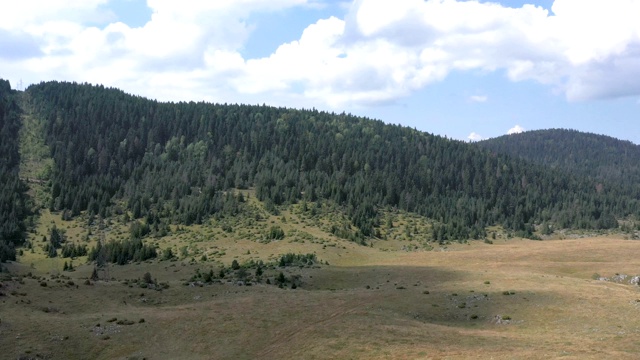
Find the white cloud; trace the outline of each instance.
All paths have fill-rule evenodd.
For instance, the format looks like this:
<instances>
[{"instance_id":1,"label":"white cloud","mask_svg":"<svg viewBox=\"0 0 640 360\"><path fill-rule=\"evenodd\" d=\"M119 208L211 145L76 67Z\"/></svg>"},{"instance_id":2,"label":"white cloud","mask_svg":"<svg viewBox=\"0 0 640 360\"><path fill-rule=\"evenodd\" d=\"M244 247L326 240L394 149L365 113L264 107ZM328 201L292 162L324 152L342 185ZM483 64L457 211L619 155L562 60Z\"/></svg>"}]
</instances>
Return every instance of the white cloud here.
<instances>
[{"instance_id":1,"label":"white cloud","mask_svg":"<svg viewBox=\"0 0 640 360\"><path fill-rule=\"evenodd\" d=\"M357 0L351 3L344 19L332 17L309 25L298 40L283 44L269 57L253 59L242 57L241 52L254 27L248 21L251 14L278 10L297 6L322 7L325 3L315 0L209 0L147 0L153 16L144 26L134 28L115 22L115 16L108 9L108 0L23 0L0 4L0 77L24 78L26 82L55 79L97 82L165 100L208 100L268 102L294 106L323 105L339 109L394 101L426 86L443 80L453 71L504 71L512 81L534 81L549 85L570 100L583 100L640 95L640 42L640 0L555 0L551 12L533 5L511 8L489 2L444 0ZM489 100L483 95L473 95L469 101L482 102Z\"/></svg>"},{"instance_id":2,"label":"white cloud","mask_svg":"<svg viewBox=\"0 0 640 360\"><path fill-rule=\"evenodd\" d=\"M484 95L471 95L469 99L470 101L479 103L483 103L487 101L488 101L488 96Z\"/></svg>"},{"instance_id":3,"label":"white cloud","mask_svg":"<svg viewBox=\"0 0 640 360\"><path fill-rule=\"evenodd\" d=\"M484 140L484 137L481 135L474 132L473 132L466 138L470 141L473 142Z\"/></svg>"},{"instance_id":4,"label":"white cloud","mask_svg":"<svg viewBox=\"0 0 640 360\"><path fill-rule=\"evenodd\" d=\"M515 125L515 126L507 131L508 136L509 135L522 133L523 132L527 130L525 129L519 125Z\"/></svg>"}]
</instances>

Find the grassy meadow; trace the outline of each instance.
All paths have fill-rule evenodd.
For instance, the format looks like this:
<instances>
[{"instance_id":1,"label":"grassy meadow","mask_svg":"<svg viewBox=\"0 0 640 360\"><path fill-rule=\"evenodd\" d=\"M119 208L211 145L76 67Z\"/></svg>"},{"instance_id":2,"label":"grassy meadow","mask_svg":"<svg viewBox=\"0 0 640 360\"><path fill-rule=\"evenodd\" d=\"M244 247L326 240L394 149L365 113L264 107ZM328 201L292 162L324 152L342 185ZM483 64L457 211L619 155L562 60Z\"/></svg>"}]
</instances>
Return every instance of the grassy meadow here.
<instances>
[{"instance_id":1,"label":"grassy meadow","mask_svg":"<svg viewBox=\"0 0 640 360\"><path fill-rule=\"evenodd\" d=\"M340 213L327 209L311 214L294 205L276 215L268 214L248 192L248 202L257 215L209 221L202 225L172 228L168 236L146 239L162 249L171 248L175 256L170 260L153 260L121 266L110 264L97 281L88 280L94 268L84 257L74 259L46 258L41 239L54 226L64 230L68 241L93 247L98 239L127 239L130 224L119 217L90 222L83 217L64 222L59 215L44 211L30 239L33 250L24 249L19 261L6 266L11 273L2 273L0 304L0 354L7 358L64 359L80 358L103 359L428 359L489 358L497 359L556 358L571 359L636 358L640 348L637 337L640 332L640 288L627 282L599 281L595 277L640 273L639 242L612 235L538 241L509 238L500 232L492 244L477 241L441 245L427 241L430 223L410 214L390 213L392 227L382 226L383 238L362 245L338 238L328 232L329 224L342 221ZM194 274L229 269L234 259L241 265L262 261L266 264L260 282L239 283L232 273L209 284L191 280ZM285 253L315 254L318 260L313 266L278 267L278 258ZM269 240L265 235L272 226L282 227L286 235L283 240ZM281 288L274 284L280 272L299 284L294 290L289 282ZM160 285L155 290L140 284L146 272ZM62 271L64 262L73 261L75 271ZM249 279L254 279L254 268L248 268Z\"/></svg>"}]
</instances>

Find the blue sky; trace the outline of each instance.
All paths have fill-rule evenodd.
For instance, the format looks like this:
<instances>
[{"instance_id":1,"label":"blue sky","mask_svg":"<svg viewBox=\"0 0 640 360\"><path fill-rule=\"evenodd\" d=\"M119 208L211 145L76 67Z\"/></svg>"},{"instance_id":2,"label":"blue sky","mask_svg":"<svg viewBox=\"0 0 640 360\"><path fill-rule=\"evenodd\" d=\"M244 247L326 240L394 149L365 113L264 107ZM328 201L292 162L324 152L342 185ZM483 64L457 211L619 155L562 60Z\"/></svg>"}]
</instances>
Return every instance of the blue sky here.
<instances>
[{"instance_id":1,"label":"blue sky","mask_svg":"<svg viewBox=\"0 0 640 360\"><path fill-rule=\"evenodd\" d=\"M21 79L24 86L49 79L99 83L162 101L201 101L260 104L348 112L466 141L493 137L516 131L550 128L568 128L603 134L640 143L640 20L640 0L559 0L531 1L381 0L334 1L328 0L181 0L26 0L0 4L0 77L10 80L15 88Z\"/></svg>"}]
</instances>

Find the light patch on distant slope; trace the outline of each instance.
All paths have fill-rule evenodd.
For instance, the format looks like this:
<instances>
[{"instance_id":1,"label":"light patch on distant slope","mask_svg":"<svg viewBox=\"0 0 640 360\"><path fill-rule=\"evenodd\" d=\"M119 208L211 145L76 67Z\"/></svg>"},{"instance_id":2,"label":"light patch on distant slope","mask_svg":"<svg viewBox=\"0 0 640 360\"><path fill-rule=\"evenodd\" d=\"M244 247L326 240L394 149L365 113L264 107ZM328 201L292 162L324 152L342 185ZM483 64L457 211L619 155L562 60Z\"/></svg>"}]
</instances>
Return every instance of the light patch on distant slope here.
<instances>
[{"instance_id":1,"label":"light patch on distant slope","mask_svg":"<svg viewBox=\"0 0 640 360\"><path fill-rule=\"evenodd\" d=\"M519 125L515 125L515 126L507 131L508 136L509 135L513 134L517 134L521 133L525 131L525 129Z\"/></svg>"}]
</instances>

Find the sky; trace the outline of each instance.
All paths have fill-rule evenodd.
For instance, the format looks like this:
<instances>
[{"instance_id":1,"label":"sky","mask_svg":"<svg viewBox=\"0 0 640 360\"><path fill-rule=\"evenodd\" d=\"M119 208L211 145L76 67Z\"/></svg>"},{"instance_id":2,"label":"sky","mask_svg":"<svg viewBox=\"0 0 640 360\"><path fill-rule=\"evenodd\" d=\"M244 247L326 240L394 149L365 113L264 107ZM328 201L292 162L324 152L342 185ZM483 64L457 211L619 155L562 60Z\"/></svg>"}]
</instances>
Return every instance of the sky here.
<instances>
[{"instance_id":1,"label":"sky","mask_svg":"<svg viewBox=\"0 0 640 360\"><path fill-rule=\"evenodd\" d=\"M23 0L0 2L0 77L9 80L14 88L21 90L32 84L51 80L85 82L120 88L126 92L163 101L197 101L260 104L351 113L465 141L474 141L523 131L552 128L567 128L612 136L640 144L640 0L546 0L542 1L380 0Z\"/></svg>"}]
</instances>

